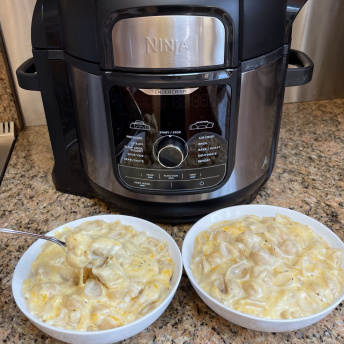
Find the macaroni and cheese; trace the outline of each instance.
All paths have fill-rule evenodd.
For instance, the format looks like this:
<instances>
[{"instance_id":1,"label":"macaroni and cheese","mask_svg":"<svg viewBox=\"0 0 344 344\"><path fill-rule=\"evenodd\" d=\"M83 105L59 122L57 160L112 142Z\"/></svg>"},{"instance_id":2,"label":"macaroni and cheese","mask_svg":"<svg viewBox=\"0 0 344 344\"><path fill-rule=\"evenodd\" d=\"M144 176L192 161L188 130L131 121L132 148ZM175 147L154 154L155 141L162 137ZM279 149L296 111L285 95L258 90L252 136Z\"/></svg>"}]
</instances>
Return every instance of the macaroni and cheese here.
<instances>
[{"instance_id":1,"label":"macaroni and cheese","mask_svg":"<svg viewBox=\"0 0 344 344\"><path fill-rule=\"evenodd\" d=\"M248 216L235 220L221 222L200 233L195 240L193 253L190 266L195 278L203 290L223 304L235 310L255 316L273 319L290 319L302 317L315 313L329 306L342 291L344 278L341 264L343 251L328 247L327 243L308 227L293 221L282 214L274 217L266 217Z\"/></svg>"},{"instance_id":2,"label":"macaroni and cheese","mask_svg":"<svg viewBox=\"0 0 344 344\"><path fill-rule=\"evenodd\" d=\"M43 244L43 250L32 264L30 276L23 282L23 291L26 298L29 311L47 324L71 330L88 331L104 330L121 326L131 322L145 315L159 305L167 295L170 289L170 281L174 268L174 264L169 252L168 244L152 237L147 236L144 232L135 231L131 226L124 225L119 222L109 223L99 220L84 223L73 230L68 228L57 234L58 238L65 240L67 245L66 249L52 243Z\"/></svg>"}]
</instances>

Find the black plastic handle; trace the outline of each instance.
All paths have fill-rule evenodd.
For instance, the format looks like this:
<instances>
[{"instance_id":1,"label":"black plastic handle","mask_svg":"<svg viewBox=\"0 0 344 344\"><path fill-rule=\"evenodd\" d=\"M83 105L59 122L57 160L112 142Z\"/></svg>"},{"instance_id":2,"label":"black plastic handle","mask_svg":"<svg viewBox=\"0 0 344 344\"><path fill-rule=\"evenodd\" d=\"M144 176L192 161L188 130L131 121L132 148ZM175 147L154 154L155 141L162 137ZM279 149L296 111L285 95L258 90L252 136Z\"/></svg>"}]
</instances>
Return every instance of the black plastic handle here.
<instances>
[{"instance_id":1,"label":"black plastic handle","mask_svg":"<svg viewBox=\"0 0 344 344\"><path fill-rule=\"evenodd\" d=\"M35 64L34 62L34 58L32 57L27 60L21 65L20 65L16 71L17 78L19 86L24 89L29 90L36 91L40 91Z\"/></svg>"},{"instance_id":2,"label":"black plastic handle","mask_svg":"<svg viewBox=\"0 0 344 344\"><path fill-rule=\"evenodd\" d=\"M314 65L311 59L304 53L300 51L291 49L289 54L288 65L292 65L295 67L288 67L285 84L286 87L293 86L298 86L306 84L310 82L312 78L313 73Z\"/></svg>"}]
</instances>

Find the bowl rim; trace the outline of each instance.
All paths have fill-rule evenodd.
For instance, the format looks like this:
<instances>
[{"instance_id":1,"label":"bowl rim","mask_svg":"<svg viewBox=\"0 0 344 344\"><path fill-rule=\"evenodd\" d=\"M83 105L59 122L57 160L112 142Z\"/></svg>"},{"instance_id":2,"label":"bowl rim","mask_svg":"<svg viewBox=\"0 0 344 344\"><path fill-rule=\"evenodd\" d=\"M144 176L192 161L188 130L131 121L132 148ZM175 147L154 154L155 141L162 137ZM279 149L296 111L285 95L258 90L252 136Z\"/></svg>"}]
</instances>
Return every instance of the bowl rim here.
<instances>
[{"instance_id":1,"label":"bowl rim","mask_svg":"<svg viewBox=\"0 0 344 344\"><path fill-rule=\"evenodd\" d=\"M117 220L124 220L123 223L133 226L136 231L145 231L145 227L141 230L134 227L130 222L139 222L143 225L149 226L152 230L156 230L167 238L170 251L173 249L177 257L177 261L174 260L175 268L174 273L176 273L174 286L169 291L162 302L150 312L144 316L134 321L119 327L105 330L91 331L84 331L70 330L50 325L44 322L30 312L27 308L22 307L21 302L18 301L22 297L25 302L25 297L22 293L22 289L19 290L19 295L15 290L15 282L23 282L28 276L31 270L27 274L24 278L21 278L19 274L19 270L25 259L25 256L29 256L30 252L37 251L34 260L40 252L39 250L46 241L42 239L37 240L29 246L27 250L23 254L17 263L12 278L12 294L17 306L28 319L38 325L47 329L68 335L94 336L98 334L105 335L109 333L124 331L136 326L139 322L140 323L154 313L163 313L166 301L170 303L180 283L183 270L182 259L180 249L175 241L169 233L159 226L144 219L127 215L106 214L102 215L95 215L77 219L61 225L44 234L51 235L55 232L61 230L66 227L73 229L83 223L88 221L99 220L103 220L106 222L113 222ZM147 236L153 236L150 232ZM152 324L150 324L144 328L146 328Z\"/></svg>"},{"instance_id":2,"label":"bowl rim","mask_svg":"<svg viewBox=\"0 0 344 344\"><path fill-rule=\"evenodd\" d=\"M248 205L239 205L220 209L209 214L198 220L189 230L184 239L182 247L182 256L184 269L191 283L198 293L200 293L207 299L223 310L231 312L236 315L256 321L264 322L267 324L289 324L295 322L307 321L328 313L334 309L344 298L344 285L340 294L330 305L316 313L302 317L290 319L273 319L260 317L237 311L230 307L226 306L206 292L202 289L194 277L189 264L190 260L186 258L191 257L191 253L187 249L187 245L192 245L192 252L193 250L193 242L191 243L192 238L201 232L208 229L210 225L220 221L211 222L206 228L202 229L197 228L205 221L208 220L228 211L237 212L241 212L241 209L256 210L260 208L264 208L274 213L289 216L293 221L300 222L290 217L293 215L310 222L309 226L313 229L312 224L326 231L335 240L343 247L341 248L344 252L344 243L332 230L317 220L297 211L287 208L272 205L254 204L250 204ZM254 215L259 216L259 215L246 212L246 211L237 217L229 218L228 219L232 219L239 218L246 215ZM343 264L344 258L344 254L343 252L342 265L343 273L344 271ZM259 217L274 215L263 215ZM326 241L327 238L321 237Z\"/></svg>"}]
</instances>

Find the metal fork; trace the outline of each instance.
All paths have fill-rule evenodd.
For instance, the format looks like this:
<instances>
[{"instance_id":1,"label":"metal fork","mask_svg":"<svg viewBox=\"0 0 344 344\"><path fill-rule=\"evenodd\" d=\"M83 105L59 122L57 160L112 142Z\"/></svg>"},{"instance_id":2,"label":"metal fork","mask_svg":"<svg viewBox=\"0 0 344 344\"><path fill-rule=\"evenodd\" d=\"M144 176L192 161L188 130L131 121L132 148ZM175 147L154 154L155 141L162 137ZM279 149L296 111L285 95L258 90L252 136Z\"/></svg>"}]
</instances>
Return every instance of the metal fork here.
<instances>
[{"instance_id":1,"label":"metal fork","mask_svg":"<svg viewBox=\"0 0 344 344\"><path fill-rule=\"evenodd\" d=\"M33 233L22 231L20 231L9 229L0 228L0 233L11 234L23 236L26 236L41 239L47 240L55 243L63 247L66 247L66 243L54 237L52 237L40 234Z\"/></svg>"}]
</instances>

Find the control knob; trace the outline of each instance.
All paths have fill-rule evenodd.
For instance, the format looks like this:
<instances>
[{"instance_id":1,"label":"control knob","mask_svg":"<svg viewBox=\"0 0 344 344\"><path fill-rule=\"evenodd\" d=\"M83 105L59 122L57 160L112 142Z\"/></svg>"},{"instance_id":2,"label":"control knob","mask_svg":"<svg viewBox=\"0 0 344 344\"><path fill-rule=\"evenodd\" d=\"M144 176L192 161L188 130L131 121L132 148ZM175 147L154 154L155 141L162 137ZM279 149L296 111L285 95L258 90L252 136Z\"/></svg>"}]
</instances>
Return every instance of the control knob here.
<instances>
[{"instance_id":1,"label":"control knob","mask_svg":"<svg viewBox=\"0 0 344 344\"><path fill-rule=\"evenodd\" d=\"M156 141L153 148L155 157L162 166L168 168L173 168L177 167L186 159L188 151L186 142L182 138L175 136L170 135L161 137L158 141Z\"/></svg>"}]
</instances>

